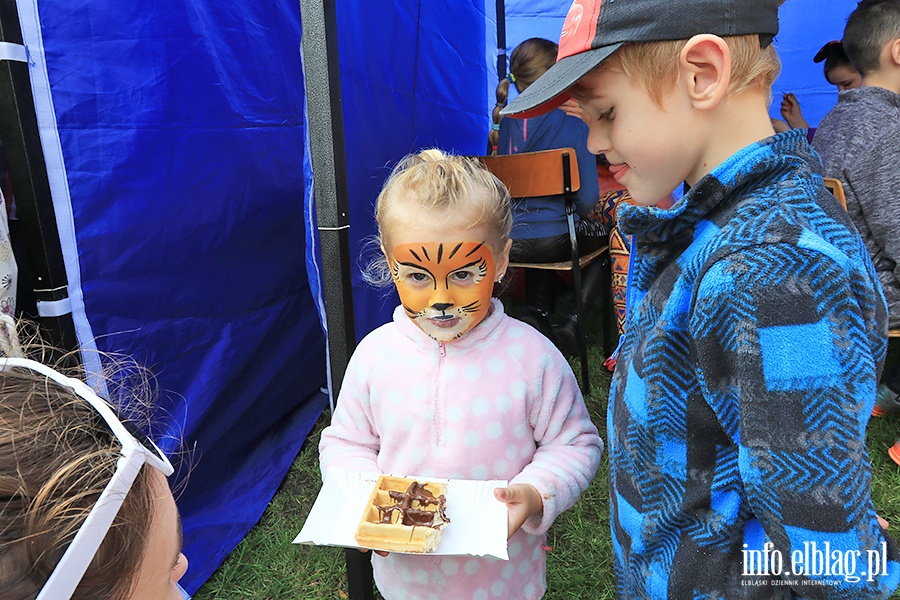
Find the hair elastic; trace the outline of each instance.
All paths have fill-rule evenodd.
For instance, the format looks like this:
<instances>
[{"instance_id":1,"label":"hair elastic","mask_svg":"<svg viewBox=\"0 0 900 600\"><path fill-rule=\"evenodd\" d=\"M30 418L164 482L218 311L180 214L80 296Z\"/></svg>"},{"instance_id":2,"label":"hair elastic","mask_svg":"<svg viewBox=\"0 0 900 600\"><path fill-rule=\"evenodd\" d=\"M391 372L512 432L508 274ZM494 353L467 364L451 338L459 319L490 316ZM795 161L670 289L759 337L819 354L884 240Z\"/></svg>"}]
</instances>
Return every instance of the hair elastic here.
<instances>
[{"instance_id":1,"label":"hair elastic","mask_svg":"<svg viewBox=\"0 0 900 600\"><path fill-rule=\"evenodd\" d=\"M516 82L516 78L512 72L509 72L507 75L507 79L512 83L514 84Z\"/></svg>"}]
</instances>

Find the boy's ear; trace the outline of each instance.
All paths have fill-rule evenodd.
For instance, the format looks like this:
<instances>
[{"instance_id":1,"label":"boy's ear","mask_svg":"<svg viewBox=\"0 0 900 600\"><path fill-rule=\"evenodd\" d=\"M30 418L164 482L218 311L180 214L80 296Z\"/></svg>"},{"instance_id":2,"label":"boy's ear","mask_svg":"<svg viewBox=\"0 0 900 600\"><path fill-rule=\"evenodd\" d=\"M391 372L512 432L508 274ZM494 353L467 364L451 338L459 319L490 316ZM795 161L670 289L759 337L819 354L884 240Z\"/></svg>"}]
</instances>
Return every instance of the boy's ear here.
<instances>
[{"instance_id":1,"label":"boy's ear","mask_svg":"<svg viewBox=\"0 0 900 600\"><path fill-rule=\"evenodd\" d=\"M900 67L900 38L897 38L888 44L889 57L894 67Z\"/></svg>"},{"instance_id":2,"label":"boy's ear","mask_svg":"<svg viewBox=\"0 0 900 600\"><path fill-rule=\"evenodd\" d=\"M731 69L731 58L730 49L725 41L720 37L708 34L693 36L685 45L679 57L683 83L686 87L693 107L703 110L709 110L718 106L725 94L730 83Z\"/></svg>"}]
</instances>

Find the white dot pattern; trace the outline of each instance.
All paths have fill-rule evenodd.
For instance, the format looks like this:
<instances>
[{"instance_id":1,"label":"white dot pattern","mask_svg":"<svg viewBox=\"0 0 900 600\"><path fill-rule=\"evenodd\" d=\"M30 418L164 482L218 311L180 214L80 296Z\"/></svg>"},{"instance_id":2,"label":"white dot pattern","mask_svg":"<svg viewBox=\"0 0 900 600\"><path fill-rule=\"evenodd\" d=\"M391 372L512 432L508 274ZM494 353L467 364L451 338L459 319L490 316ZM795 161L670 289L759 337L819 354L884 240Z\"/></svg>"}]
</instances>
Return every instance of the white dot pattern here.
<instances>
[{"instance_id":1,"label":"white dot pattern","mask_svg":"<svg viewBox=\"0 0 900 600\"><path fill-rule=\"evenodd\" d=\"M583 439L594 430L577 390L577 383L569 365L537 332L503 315L501 306L498 311L458 341L445 344L442 357L432 339L419 340L424 335L401 311L393 324L377 329L359 344L348 368L348 374L338 402L332 426L323 431L320 453L323 472L332 466L357 469L367 465L387 473L476 480L524 478L555 499L545 506L537 536L519 530L508 543L509 561L480 557L394 554L372 558L377 584L386 600L439 598L536 599L544 594L545 553L539 548L546 537L542 534L557 515L556 502L564 508L574 502L572 480L557 485L554 479L576 471L581 479L590 479L599 459L599 445L580 454L571 447L554 454L555 439ZM419 344L415 359L404 356L414 338ZM543 448L539 457L534 454L536 442ZM535 432L553 432L535 440Z\"/></svg>"}]
</instances>

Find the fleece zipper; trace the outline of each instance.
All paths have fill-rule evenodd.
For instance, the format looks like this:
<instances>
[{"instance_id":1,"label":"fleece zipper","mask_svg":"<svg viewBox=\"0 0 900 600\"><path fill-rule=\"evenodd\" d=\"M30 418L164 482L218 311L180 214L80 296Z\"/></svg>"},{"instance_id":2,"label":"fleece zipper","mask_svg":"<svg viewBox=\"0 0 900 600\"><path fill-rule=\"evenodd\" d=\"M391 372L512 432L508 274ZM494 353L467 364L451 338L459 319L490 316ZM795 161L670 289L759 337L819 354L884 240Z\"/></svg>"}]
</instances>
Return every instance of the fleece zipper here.
<instances>
[{"instance_id":1,"label":"fleece zipper","mask_svg":"<svg viewBox=\"0 0 900 600\"><path fill-rule=\"evenodd\" d=\"M443 419L442 386L442 379L441 375L443 363L446 356L446 350L444 342L438 342L438 363L435 376L434 413L433 425L434 429L434 443L436 447L442 445L442 423Z\"/></svg>"}]
</instances>

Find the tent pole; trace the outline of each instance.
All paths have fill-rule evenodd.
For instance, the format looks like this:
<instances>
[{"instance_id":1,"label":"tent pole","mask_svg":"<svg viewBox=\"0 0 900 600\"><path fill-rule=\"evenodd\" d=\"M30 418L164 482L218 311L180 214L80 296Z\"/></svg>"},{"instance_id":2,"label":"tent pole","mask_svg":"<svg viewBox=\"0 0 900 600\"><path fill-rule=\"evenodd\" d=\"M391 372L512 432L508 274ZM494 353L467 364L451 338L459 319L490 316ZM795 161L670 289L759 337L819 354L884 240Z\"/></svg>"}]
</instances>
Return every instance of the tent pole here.
<instances>
[{"instance_id":1,"label":"tent pole","mask_svg":"<svg viewBox=\"0 0 900 600\"><path fill-rule=\"evenodd\" d=\"M354 319L350 276L352 263L350 255L348 193L337 31L337 18L334 0L300 0L302 33L302 48L310 146L310 158L313 174L313 190L320 236L323 271L322 282L325 303L330 373L333 397L337 397L350 355L355 347ZM346 549L345 554L348 583L348 594L351 600L374 600L372 567L369 553L364 554L355 549Z\"/></svg>"},{"instance_id":2,"label":"tent pole","mask_svg":"<svg viewBox=\"0 0 900 600\"><path fill-rule=\"evenodd\" d=\"M506 77L507 73L506 38L505 15L505 0L496 0L497 43L498 52L497 63L498 81Z\"/></svg>"},{"instance_id":3,"label":"tent pole","mask_svg":"<svg viewBox=\"0 0 900 600\"><path fill-rule=\"evenodd\" d=\"M79 362L77 354L70 352L77 349L78 342L71 310L64 310L68 300L68 283L63 254L60 242L50 185L38 127L27 62L13 59L0 60L0 133L7 158L25 256L16 256L18 261L26 260L32 281L20 281L19 285L32 285L37 302L37 319L43 340L52 346L55 359L60 358L57 352L67 353L66 360L73 365ZM23 46L21 27L15 2L0 2L0 41L17 46ZM44 311L41 305L55 308Z\"/></svg>"}]
</instances>

